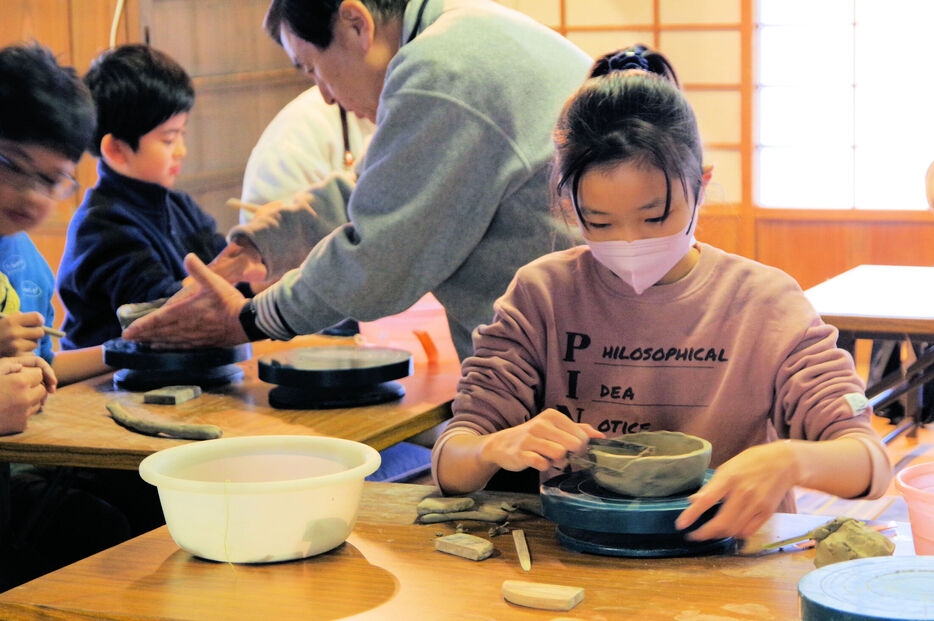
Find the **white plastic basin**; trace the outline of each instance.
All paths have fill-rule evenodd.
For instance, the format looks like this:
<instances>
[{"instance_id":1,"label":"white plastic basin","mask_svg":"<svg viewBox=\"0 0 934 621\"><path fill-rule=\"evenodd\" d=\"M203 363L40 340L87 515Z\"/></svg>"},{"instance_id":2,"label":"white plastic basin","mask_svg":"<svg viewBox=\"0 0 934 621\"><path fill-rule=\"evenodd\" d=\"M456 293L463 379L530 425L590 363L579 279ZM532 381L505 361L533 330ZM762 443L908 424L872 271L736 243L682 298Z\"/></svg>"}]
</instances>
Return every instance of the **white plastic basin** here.
<instances>
[{"instance_id":1,"label":"white plastic basin","mask_svg":"<svg viewBox=\"0 0 934 621\"><path fill-rule=\"evenodd\" d=\"M376 471L380 463L379 453L367 445L342 439L310 436L258 436L226 438L185 444L160 451L145 458L139 466L141 478L157 487L168 529L175 542L189 553L210 560L243 563L274 562L306 557L329 551L344 542L355 524L365 477Z\"/></svg>"}]
</instances>

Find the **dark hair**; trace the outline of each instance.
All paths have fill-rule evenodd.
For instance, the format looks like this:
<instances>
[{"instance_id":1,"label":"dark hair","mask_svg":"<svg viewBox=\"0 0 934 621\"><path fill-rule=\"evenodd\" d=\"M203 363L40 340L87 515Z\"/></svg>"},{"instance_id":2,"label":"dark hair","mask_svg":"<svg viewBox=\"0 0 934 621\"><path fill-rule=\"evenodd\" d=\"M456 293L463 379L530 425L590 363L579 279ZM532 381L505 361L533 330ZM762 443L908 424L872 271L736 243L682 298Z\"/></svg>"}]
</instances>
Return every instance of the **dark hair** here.
<instances>
[{"instance_id":1,"label":"dark hair","mask_svg":"<svg viewBox=\"0 0 934 621\"><path fill-rule=\"evenodd\" d=\"M556 149L555 189L559 196L569 191L576 211L583 222L576 200L580 178L588 169L633 161L655 166L665 174L667 190L663 220L670 212L672 179L680 180L687 199L689 189L697 198L702 182L702 148L694 112L678 87L675 72L665 57L642 46L635 46L602 56L593 65L590 78L565 105L554 133Z\"/></svg>"},{"instance_id":2,"label":"dark hair","mask_svg":"<svg viewBox=\"0 0 934 621\"><path fill-rule=\"evenodd\" d=\"M95 128L95 115L93 103L87 89L73 68L60 66L50 50L36 43L0 48L0 138L21 143L39 145L60 153L76 163L92 140Z\"/></svg>"},{"instance_id":3,"label":"dark hair","mask_svg":"<svg viewBox=\"0 0 934 621\"><path fill-rule=\"evenodd\" d=\"M97 133L90 149L94 155L99 156L101 139L109 133L126 143L136 151L140 138L175 115L190 110L194 104L195 94L191 79L182 67L165 53L142 44L128 44L108 50L95 59L84 79L89 88L97 106Z\"/></svg>"},{"instance_id":4,"label":"dark hair","mask_svg":"<svg viewBox=\"0 0 934 621\"><path fill-rule=\"evenodd\" d=\"M281 44L280 37L280 29L284 25L299 38L308 42L320 49L326 49L331 44L333 37L333 28L342 0L272 0L264 20L264 28L272 39ZM394 17L403 15L409 0L361 0L362 4L368 9L378 23L384 23Z\"/></svg>"}]
</instances>

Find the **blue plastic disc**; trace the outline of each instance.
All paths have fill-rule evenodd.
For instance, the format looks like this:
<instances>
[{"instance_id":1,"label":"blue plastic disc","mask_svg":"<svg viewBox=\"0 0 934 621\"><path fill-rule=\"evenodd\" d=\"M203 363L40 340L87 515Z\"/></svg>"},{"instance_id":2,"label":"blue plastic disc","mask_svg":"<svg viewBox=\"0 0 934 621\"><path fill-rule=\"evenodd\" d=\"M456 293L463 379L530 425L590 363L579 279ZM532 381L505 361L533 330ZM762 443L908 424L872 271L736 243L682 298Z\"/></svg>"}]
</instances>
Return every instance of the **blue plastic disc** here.
<instances>
[{"instance_id":1,"label":"blue plastic disc","mask_svg":"<svg viewBox=\"0 0 934 621\"><path fill-rule=\"evenodd\" d=\"M934 620L934 556L888 556L852 560L828 565L807 574L799 582L798 589L802 621L923 621Z\"/></svg>"},{"instance_id":2,"label":"blue plastic disc","mask_svg":"<svg viewBox=\"0 0 934 621\"><path fill-rule=\"evenodd\" d=\"M648 535L683 534L674 525L675 520L690 504L689 496L697 490L692 490L666 497L650 498L637 498L619 495L598 485L588 472L582 470L556 476L542 484L540 494L545 517L559 525L590 531L617 534L644 534ZM719 508L719 502L696 521L692 528L697 528L711 518ZM704 479L705 484L713 475L715 470L708 470Z\"/></svg>"}]
</instances>

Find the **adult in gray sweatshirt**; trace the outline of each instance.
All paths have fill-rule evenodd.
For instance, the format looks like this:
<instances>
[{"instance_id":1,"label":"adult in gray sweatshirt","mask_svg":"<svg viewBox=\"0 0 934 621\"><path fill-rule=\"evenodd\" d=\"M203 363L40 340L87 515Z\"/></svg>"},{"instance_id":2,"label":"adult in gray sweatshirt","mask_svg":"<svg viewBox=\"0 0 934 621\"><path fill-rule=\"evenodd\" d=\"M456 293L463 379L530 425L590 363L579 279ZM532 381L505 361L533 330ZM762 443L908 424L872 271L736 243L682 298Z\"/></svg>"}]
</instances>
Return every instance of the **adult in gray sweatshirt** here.
<instances>
[{"instance_id":1,"label":"adult in gray sweatshirt","mask_svg":"<svg viewBox=\"0 0 934 621\"><path fill-rule=\"evenodd\" d=\"M212 264L213 274L191 256L185 263L200 285L199 293L136 322L124 334L124 338L188 345L225 345L266 337L281 339L316 332L350 316L365 322L402 311L430 290L444 306L459 357L471 354L470 332L492 317L492 302L502 294L518 268L543 254L571 246L577 233L551 211L548 180L553 150L551 134L563 103L585 79L592 60L567 40L528 17L486 0L273 0L265 25L299 68L314 76L324 98L378 124L356 182L338 173L310 190L305 200L264 207L250 224L232 229L227 250ZM256 270L277 283L248 302L229 284Z\"/></svg>"}]
</instances>

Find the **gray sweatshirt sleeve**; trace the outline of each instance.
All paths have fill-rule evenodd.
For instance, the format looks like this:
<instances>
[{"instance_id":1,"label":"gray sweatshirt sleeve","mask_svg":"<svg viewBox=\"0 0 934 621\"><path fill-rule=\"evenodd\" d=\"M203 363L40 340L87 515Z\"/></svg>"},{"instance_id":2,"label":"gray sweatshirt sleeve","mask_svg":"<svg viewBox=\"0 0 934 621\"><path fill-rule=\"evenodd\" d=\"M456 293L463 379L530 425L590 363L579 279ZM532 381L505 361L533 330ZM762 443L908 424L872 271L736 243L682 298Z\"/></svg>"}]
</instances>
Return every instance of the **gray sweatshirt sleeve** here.
<instances>
[{"instance_id":1,"label":"gray sweatshirt sleeve","mask_svg":"<svg viewBox=\"0 0 934 621\"><path fill-rule=\"evenodd\" d=\"M298 272L291 272L256 298L259 327L275 338L289 338L296 334L316 332L347 316L367 321L402 311L453 274L474 251L490 225L504 196L532 173L528 162L492 121L463 103L438 93L413 90L397 92L381 102L381 122L368 151L363 169L347 206L349 222L331 231L312 248ZM272 274L287 266L301 253L302 242L306 254L318 231L308 223L309 211L274 214L275 222L258 222L248 228ZM318 212L319 202L338 200L335 195L317 191L312 206ZM329 206L325 211L332 215L339 210Z\"/></svg>"},{"instance_id":2,"label":"gray sweatshirt sleeve","mask_svg":"<svg viewBox=\"0 0 934 621\"><path fill-rule=\"evenodd\" d=\"M353 176L346 173L334 173L319 184L272 208L260 210L249 223L232 228L228 235L228 241L234 241L239 237L246 237L257 247L271 279L280 279L288 270L298 267L317 243L337 227L347 223L346 206L353 188Z\"/></svg>"}]
</instances>

